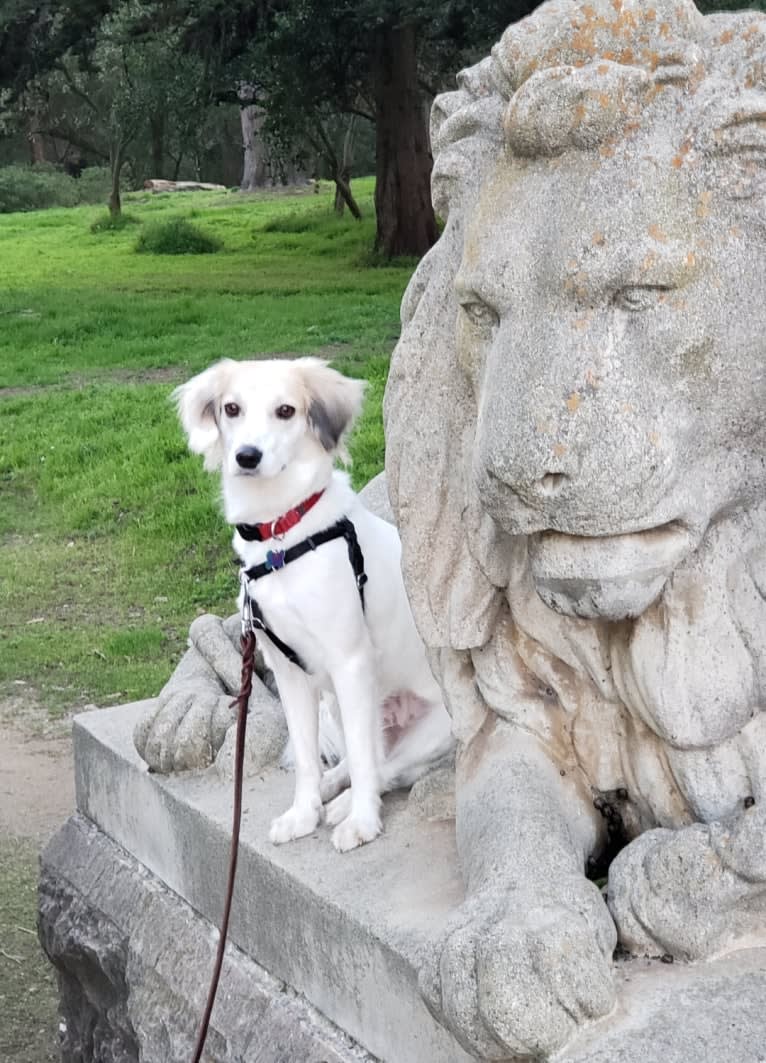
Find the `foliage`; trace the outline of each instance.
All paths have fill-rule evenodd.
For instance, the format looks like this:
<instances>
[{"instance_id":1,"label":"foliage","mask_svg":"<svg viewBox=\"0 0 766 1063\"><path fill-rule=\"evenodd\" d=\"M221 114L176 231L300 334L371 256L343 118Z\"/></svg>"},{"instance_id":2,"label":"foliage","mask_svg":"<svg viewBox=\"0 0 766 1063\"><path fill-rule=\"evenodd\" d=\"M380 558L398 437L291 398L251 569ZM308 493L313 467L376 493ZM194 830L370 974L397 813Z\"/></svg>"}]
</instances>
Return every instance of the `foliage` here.
<instances>
[{"instance_id":1,"label":"foliage","mask_svg":"<svg viewBox=\"0 0 766 1063\"><path fill-rule=\"evenodd\" d=\"M136 246L137 252L167 255L194 254L210 254L219 251L223 245L220 240L204 232L184 218L175 218L168 221L154 222L146 226L139 237Z\"/></svg>"},{"instance_id":2,"label":"foliage","mask_svg":"<svg viewBox=\"0 0 766 1063\"><path fill-rule=\"evenodd\" d=\"M18 211L29 211L52 206L71 206L77 203L77 194L74 180L62 172L51 169L34 168L18 166L9 166L0 170L0 213L10 213Z\"/></svg>"},{"instance_id":3,"label":"foliage","mask_svg":"<svg viewBox=\"0 0 766 1063\"><path fill-rule=\"evenodd\" d=\"M52 207L62 207L102 201L109 192L109 173L98 167L83 171L83 175L77 180L54 166L9 166L0 168L0 213L10 213L18 211L29 211Z\"/></svg>"},{"instance_id":4,"label":"foliage","mask_svg":"<svg viewBox=\"0 0 766 1063\"><path fill-rule=\"evenodd\" d=\"M766 11L766 0L695 0L697 7L705 14L721 12L727 11L748 10Z\"/></svg>"},{"instance_id":5,"label":"foliage","mask_svg":"<svg viewBox=\"0 0 766 1063\"><path fill-rule=\"evenodd\" d=\"M194 257L181 255L162 259L132 253L136 235L127 229L104 239L87 231L99 212L88 207L0 217L0 250L4 271L0 346L0 583L6 592L0 630L0 694L16 679L26 680L53 709L129 700L157 693L184 649L189 623L200 610L226 615L234 609L236 577L230 554L230 533L220 514L216 481L187 450L168 398L171 388L220 357L278 356L285 351L323 354L349 373L371 380L364 416L351 444L354 482L359 486L382 468L383 447L380 404L390 351L398 333L398 307L411 268L362 269L359 264L371 241L374 220L336 219L329 190L322 194L234 196L190 192L179 207L178 195L129 194L126 208L144 224L195 212L195 221L226 244L227 254L209 256L202 270ZM360 199L369 214L372 182L360 181Z\"/></svg>"}]
</instances>

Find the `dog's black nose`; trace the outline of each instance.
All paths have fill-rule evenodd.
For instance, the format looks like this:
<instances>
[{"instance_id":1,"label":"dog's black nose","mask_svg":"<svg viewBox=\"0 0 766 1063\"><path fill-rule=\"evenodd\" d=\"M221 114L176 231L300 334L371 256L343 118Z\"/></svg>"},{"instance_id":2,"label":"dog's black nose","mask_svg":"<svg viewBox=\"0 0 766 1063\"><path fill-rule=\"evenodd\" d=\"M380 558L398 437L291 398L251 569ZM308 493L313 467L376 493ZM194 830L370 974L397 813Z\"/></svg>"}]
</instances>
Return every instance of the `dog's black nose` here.
<instances>
[{"instance_id":1,"label":"dog's black nose","mask_svg":"<svg viewBox=\"0 0 766 1063\"><path fill-rule=\"evenodd\" d=\"M258 448L251 446L240 447L236 454L236 460L238 465L245 469L252 470L256 468L261 460L262 456L262 452Z\"/></svg>"}]
</instances>

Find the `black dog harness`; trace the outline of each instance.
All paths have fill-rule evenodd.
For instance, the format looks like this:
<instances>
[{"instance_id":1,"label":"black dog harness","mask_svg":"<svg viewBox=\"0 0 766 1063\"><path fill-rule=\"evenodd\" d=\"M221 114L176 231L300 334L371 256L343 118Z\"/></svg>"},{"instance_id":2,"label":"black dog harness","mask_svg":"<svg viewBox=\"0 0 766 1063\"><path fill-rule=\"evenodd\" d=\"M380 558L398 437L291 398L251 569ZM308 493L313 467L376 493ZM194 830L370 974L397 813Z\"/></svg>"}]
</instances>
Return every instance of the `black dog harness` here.
<instances>
[{"instance_id":1,"label":"black dog harness","mask_svg":"<svg viewBox=\"0 0 766 1063\"><path fill-rule=\"evenodd\" d=\"M352 521L345 516L332 526L309 537L285 551L268 551L265 562L241 571L245 599L243 623L267 636L276 648L289 660L307 673L308 669L298 654L275 634L266 622L257 600L248 592L247 581L257 580L283 568L287 565L328 542L341 538L346 540L349 559L354 575L363 612L365 608L364 587L368 579L364 569L364 559ZM256 537L252 533L252 526L242 526L247 528L249 533L245 537L252 541ZM236 529L242 533L241 526Z\"/></svg>"}]
</instances>

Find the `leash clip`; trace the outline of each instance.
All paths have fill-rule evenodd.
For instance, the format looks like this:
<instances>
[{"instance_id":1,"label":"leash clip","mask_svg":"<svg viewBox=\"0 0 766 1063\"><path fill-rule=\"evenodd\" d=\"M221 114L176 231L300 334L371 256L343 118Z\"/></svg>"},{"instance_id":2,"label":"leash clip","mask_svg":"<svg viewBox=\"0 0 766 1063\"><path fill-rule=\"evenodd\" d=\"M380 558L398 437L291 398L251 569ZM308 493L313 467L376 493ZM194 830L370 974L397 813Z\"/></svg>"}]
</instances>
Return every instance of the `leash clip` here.
<instances>
[{"instance_id":1,"label":"leash clip","mask_svg":"<svg viewBox=\"0 0 766 1063\"><path fill-rule=\"evenodd\" d=\"M243 567L240 571L240 580L242 585L243 599L241 614L241 633L243 637L254 631L255 629L251 600L247 588L247 578L246 571Z\"/></svg>"}]
</instances>

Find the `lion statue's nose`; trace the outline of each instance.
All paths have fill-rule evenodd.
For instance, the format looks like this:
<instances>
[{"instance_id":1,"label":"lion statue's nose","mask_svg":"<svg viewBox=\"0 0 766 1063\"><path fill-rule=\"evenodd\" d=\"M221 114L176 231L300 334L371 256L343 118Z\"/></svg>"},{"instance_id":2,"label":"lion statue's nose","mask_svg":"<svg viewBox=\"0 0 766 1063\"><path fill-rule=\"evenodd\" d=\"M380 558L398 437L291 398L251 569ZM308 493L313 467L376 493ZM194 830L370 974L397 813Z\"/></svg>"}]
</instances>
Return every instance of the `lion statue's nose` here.
<instances>
[{"instance_id":1,"label":"lion statue's nose","mask_svg":"<svg viewBox=\"0 0 766 1063\"><path fill-rule=\"evenodd\" d=\"M558 472L546 472L537 482L535 486L538 492L542 495L548 497L554 497L567 487L570 478L566 473Z\"/></svg>"}]
</instances>

